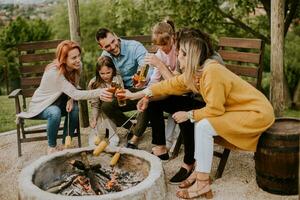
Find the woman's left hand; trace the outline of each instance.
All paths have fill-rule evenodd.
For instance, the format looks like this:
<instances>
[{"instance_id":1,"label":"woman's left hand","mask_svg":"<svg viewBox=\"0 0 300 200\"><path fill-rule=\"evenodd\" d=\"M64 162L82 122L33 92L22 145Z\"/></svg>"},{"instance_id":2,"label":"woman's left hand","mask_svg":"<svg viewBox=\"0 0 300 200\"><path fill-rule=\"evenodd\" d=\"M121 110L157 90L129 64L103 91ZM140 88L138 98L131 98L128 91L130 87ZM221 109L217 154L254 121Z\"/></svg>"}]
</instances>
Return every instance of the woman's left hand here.
<instances>
[{"instance_id":1,"label":"woman's left hand","mask_svg":"<svg viewBox=\"0 0 300 200\"><path fill-rule=\"evenodd\" d=\"M179 111L177 112L172 115L172 117L175 121L176 123L180 123L184 122L188 120L188 112L183 111Z\"/></svg>"},{"instance_id":2,"label":"woman's left hand","mask_svg":"<svg viewBox=\"0 0 300 200\"><path fill-rule=\"evenodd\" d=\"M66 110L67 112L71 112L73 108L73 99L69 99L67 102L66 106Z\"/></svg>"}]
</instances>

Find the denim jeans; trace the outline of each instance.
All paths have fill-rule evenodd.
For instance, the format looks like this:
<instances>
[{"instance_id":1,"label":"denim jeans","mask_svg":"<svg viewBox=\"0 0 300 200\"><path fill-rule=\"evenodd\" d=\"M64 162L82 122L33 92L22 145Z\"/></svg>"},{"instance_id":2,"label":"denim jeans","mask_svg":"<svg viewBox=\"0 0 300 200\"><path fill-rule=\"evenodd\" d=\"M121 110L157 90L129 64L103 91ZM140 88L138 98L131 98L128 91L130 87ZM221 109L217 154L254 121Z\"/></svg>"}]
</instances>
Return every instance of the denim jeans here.
<instances>
[{"instance_id":1,"label":"denim jeans","mask_svg":"<svg viewBox=\"0 0 300 200\"><path fill-rule=\"evenodd\" d=\"M48 146L50 147L54 147L57 145L56 141L59 128L62 116L65 116L64 126L63 133L63 138L62 143L64 144L68 131L68 114L66 110L66 101L61 101L57 102L57 101L51 105L44 110L38 115L33 118L38 119L42 119L47 120L47 126ZM69 134L72 138L73 137L75 129L77 128L78 124L79 114L79 110L77 102L74 101L73 108L71 112L69 114L70 118L69 125Z\"/></svg>"}]
</instances>

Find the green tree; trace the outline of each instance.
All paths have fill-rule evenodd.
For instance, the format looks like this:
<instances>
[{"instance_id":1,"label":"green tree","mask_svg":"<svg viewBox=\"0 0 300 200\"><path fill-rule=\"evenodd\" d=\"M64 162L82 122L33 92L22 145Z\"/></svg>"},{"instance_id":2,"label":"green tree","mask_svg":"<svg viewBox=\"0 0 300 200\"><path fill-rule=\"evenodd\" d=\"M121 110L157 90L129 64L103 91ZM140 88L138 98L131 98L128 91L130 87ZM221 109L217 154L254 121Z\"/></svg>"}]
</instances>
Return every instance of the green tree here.
<instances>
[{"instance_id":1,"label":"green tree","mask_svg":"<svg viewBox=\"0 0 300 200\"><path fill-rule=\"evenodd\" d=\"M17 57L18 56L17 52L15 48L18 44L25 42L34 41L45 40L51 38L51 30L49 26L45 22L40 19L33 20L29 20L21 17L19 17L13 21L0 31L0 47L1 51L2 59L4 58L3 62L7 65L10 89L12 90L19 87L19 76L20 78ZM4 70L4 65L2 65L2 69L0 70ZM1 76L5 75L1 72ZM1 77L2 80L5 77Z\"/></svg>"}]
</instances>

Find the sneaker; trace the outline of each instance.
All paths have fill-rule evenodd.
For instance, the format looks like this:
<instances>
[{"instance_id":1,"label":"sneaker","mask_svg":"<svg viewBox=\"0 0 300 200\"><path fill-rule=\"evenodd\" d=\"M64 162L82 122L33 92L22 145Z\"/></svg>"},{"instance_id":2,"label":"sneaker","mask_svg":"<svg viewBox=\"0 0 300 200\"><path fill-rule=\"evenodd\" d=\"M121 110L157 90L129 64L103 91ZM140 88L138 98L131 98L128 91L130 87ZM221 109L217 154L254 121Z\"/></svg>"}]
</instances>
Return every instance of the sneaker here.
<instances>
[{"instance_id":1,"label":"sneaker","mask_svg":"<svg viewBox=\"0 0 300 200\"><path fill-rule=\"evenodd\" d=\"M49 147L48 145L47 151L47 155L57 152L64 150L63 148L57 146L55 147Z\"/></svg>"},{"instance_id":2,"label":"sneaker","mask_svg":"<svg viewBox=\"0 0 300 200\"><path fill-rule=\"evenodd\" d=\"M130 142L128 142L126 146L128 148L134 149L138 149L138 147L134 144Z\"/></svg>"},{"instance_id":3,"label":"sneaker","mask_svg":"<svg viewBox=\"0 0 300 200\"><path fill-rule=\"evenodd\" d=\"M110 138L109 143L109 145L114 146L118 146L119 144L120 139L118 135L116 134L115 134Z\"/></svg>"},{"instance_id":4,"label":"sneaker","mask_svg":"<svg viewBox=\"0 0 300 200\"><path fill-rule=\"evenodd\" d=\"M193 171L194 170L190 170L188 173L187 169L186 169L182 167L181 167L179 171L170 179L169 183L172 184L176 185L181 183L183 181L188 178Z\"/></svg>"}]
</instances>

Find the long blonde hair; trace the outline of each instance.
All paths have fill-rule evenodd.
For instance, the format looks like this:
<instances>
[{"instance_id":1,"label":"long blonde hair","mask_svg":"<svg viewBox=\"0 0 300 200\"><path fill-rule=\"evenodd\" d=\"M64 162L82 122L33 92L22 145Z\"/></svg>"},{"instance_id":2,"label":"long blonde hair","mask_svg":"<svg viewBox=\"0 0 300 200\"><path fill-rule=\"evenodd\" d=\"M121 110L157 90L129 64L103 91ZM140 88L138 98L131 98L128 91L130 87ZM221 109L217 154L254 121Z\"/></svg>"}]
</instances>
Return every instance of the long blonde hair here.
<instances>
[{"instance_id":1,"label":"long blonde hair","mask_svg":"<svg viewBox=\"0 0 300 200\"><path fill-rule=\"evenodd\" d=\"M195 82L196 78L195 76L199 74L199 72L203 67L204 62L211 56L213 52L212 45L211 46L210 40L207 34L205 36L207 37L201 37L201 35L191 35L189 31L185 33L181 34L180 40L179 41L179 45L180 49L187 57L187 66L185 66L184 79L186 86L194 92L197 92L198 90L197 86ZM190 80L192 79L193 81Z\"/></svg>"}]
</instances>

